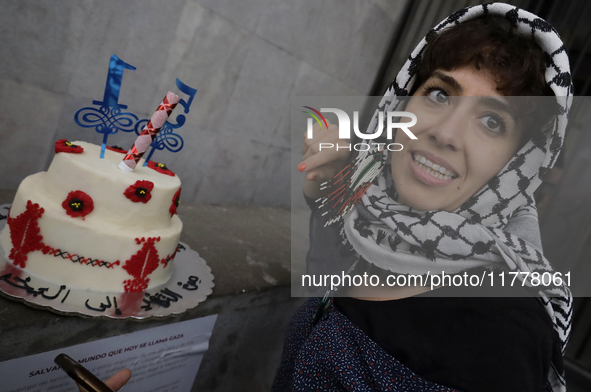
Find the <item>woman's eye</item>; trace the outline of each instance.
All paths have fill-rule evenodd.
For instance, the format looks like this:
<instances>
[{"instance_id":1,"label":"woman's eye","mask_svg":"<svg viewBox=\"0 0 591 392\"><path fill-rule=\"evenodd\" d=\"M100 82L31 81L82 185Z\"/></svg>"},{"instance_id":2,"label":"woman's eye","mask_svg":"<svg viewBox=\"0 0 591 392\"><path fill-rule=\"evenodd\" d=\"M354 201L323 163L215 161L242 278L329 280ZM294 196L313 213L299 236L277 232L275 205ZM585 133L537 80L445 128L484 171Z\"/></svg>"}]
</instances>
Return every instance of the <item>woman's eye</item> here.
<instances>
[{"instance_id":1,"label":"woman's eye","mask_svg":"<svg viewBox=\"0 0 591 392\"><path fill-rule=\"evenodd\" d=\"M480 118L480 121L487 129L496 133L499 133L504 131L505 125L503 120L495 116L489 115Z\"/></svg>"},{"instance_id":2,"label":"woman's eye","mask_svg":"<svg viewBox=\"0 0 591 392\"><path fill-rule=\"evenodd\" d=\"M439 104L448 104L449 102L449 98L447 94L442 90L438 89L433 89L435 90L430 91L427 96L428 96L430 100Z\"/></svg>"}]
</instances>

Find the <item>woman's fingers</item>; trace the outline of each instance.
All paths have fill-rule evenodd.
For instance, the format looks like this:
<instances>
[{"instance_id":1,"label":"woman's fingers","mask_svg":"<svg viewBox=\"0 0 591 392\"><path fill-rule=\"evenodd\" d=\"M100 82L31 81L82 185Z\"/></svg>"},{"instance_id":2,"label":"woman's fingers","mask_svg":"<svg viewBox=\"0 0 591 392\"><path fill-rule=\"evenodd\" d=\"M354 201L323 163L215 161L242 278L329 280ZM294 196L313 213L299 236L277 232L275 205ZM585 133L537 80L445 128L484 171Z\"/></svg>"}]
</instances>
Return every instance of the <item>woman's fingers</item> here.
<instances>
[{"instance_id":1,"label":"woman's fingers","mask_svg":"<svg viewBox=\"0 0 591 392\"><path fill-rule=\"evenodd\" d=\"M128 369L123 369L115 374L105 381L105 384L115 391L117 391L126 384L129 380L131 376L131 371Z\"/></svg>"},{"instance_id":2,"label":"woman's fingers","mask_svg":"<svg viewBox=\"0 0 591 392\"><path fill-rule=\"evenodd\" d=\"M314 123L312 130L312 138L309 138L308 131L304 135L304 140L302 148L302 154L306 154L306 153L310 147L321 142L334 142L338 140L338 127L334 125L327 121L329 127L323 126L321 127L318 123Z\"/></svg>"},{"instance_id":3,"label":"woman's fingers","mask_svg":"<svg viewBox=\"0 0 591 392\"><path fill-rule=\"evenodd\" d=\"M328 122L327 126L322 127L316 122L312 128L312 139L306 132L302 149L303 159L297 169L301 172L305 172L306 181L304 187L304 192L306 196L314 198L320 195L322 192L319 188L319 184L334 177L347 163L351 154L350 145L347 140L339 139L339 127Z\"/></svg>"},{"instance_id":4,"label":"woman's fingers","mask_svg":"<svg viewBox=\"0 0 591 392\"><path fill-rule=\"evenodd\" d=\"M313 132L312 138L310 139L307 131L304 136L304 141L302 147L302 155L306 154L311 145L315 144L321 140L326 137L326 134L328 130L326 127L321 128L319 123L314 123L312 128Z\"/></svg>"},{"instance_id":5,"label":"woman's fingers","mask_svg":"<svg viewBox=\"0 0 591 392\"><path fill-rule=\"evenodd\" d=\"M348 161L350 153L348 149L343 146L343 149L330 148L321 150L317 152L312 152L304 156L303 164L305 165L306 179L310 180L315 179L326 180L333 177L346 163Z\"/></svg>"},{"instance_id":6,"label":"woman's fingers","mask_svg":"<svg viewBox=\"0 0 591 392\"><path fill-rule=\"evenodd\" d=\"M314 181L318 181L319 184L330 179L334 178L337 173L343 169L344 165L340 164L332 163L323 166L319 168L307 172L305 176L306 180Z\"/></svg>"},{"instance_id":7,"label":"woman's fingers","mask_svg":"<svg viewBox=\"0 0 591 392\"><path fill-rule=\"evenodd\" d=\"M113 375L105 381L105 384L114 391L116 392L128 382L131 376L131 371L128 369L123 369ZM79 385L78 385L80 392L87 392L87 390Z\"/></svg>"},{"instance_id":8,"label":"woman's fingers","mask_svg":"<svg viewBox=\"0 0 591 392\"><path fill-rule=\"evenodd\" d=\"M305 163L306 169L299 171L307 171L331 162L345 160L350 156L349 143L345 140L339 139L338 130L337 126L327 121L329 128L323 127L321 130L319 124L315 123L313 127L313 138L309 139L307 133L304 138L303 149L302 147L303 158L302 162Z\"/></svg>"}]
</instances>

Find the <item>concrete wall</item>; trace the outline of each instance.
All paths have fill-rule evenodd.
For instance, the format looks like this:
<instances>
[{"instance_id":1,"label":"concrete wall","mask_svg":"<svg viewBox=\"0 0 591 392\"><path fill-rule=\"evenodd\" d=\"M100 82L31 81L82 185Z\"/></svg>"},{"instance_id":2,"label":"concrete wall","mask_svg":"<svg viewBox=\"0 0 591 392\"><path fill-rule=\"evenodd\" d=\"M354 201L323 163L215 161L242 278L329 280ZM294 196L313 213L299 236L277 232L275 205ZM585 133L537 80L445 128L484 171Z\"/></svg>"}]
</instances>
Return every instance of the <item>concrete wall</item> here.
<instances>
[{"instance_id":1,"label":"concrete wall","mask_svg":"<svg viewBox=\"0 0 591 392\"><path fill-rule=\"evenodd\" d=\"M141 118L149 117L167 90L174 89L176 77L199 90L184 127L179 132L186 142L181 153L155 152L154 159L168 164L183 180L183 201L226 204L290 206L290 174L296 170L290 166L289 101L293 95L368 95L406 1L367 0L169 0L165 2L150 0L103 1L95 0L7 0L0 3L0 169L0 189L15 189L25 176L46 169L53 156L53 142L62 138L100 143L102 136L92 130L78 127L73 120L76 110L102 98L111 53L138 68L134 71L125 70L119 102ZM134 133L120 133L109 137L109 143L128 148L135 138Z\"/></svg>"}]
</instances>

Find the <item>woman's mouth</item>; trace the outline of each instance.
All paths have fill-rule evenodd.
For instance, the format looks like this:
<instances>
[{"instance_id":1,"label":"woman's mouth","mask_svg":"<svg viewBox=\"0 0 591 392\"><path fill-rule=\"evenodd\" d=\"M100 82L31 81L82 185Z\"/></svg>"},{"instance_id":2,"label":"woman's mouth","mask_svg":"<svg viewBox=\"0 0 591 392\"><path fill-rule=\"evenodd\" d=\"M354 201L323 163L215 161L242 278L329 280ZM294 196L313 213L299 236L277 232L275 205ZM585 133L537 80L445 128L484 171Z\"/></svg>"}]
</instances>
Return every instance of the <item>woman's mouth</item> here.
<instances>
[{"instance_id":1,"label":"woman's mouth","mask_svg":"<svg viewBox=\"0 0 591 392\"><path fill-rule=\"evenodd\" d=\"M435 163L418 153L412 153L411 155L413 164L411 167L413 174L422 182L428 185L435 186L443 186L449 184L454 179L458 177L458 175L445 167Z\"/></svg>"}]
</instances>

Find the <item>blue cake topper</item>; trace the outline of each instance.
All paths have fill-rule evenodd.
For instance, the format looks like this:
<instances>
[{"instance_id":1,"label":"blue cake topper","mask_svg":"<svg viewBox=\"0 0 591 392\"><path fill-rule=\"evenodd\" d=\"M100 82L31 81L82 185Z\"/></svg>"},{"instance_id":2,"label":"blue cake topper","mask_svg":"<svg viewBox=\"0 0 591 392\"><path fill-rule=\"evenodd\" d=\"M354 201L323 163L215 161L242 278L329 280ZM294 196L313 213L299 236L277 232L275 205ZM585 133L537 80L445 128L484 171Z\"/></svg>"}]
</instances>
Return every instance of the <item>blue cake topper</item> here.
<instances>
[{"instance_id":1,"label":"blue cake topper","mask_svg":"<svg viewBox=\"0 0 591 392\"><path fill-rule=\"evenodd\" d=\"M121 111L128 107L118 102L124 70L137 70L134 66L123 61L117 55L112 55L110 59L109 70L104 91L103 101L92 101L93 105L97 105L98 109L94 107L83 107L76 112L74 118L78 125L85 128L94 128L96 132L103 134L100 158L104 158L108 136L119 131L128 132L135 131L138 135L150 119L139 120L135 114ZM186 117L182 114L176 117L177 124L166 122L151 145L151 150L145 161L144 166L148 163L154 151L166 149L172 152L177 152L181 150L184 144L183 139L173 131L180 128L186 122ZM188 113L197 90L176 79L176 85L181 91L189 96L188 102L183 99L178 103L184 107L184 113Z\"/></svg>"},{"instance_id":2,"label":"blue cake topper","mask_svg":"<svg viewBox=\"0 0 591 392\"><path fill-rule=\"evenodd\" d=\"M155 150L162 150L166 149L172 152L178 152L183 148L184 144L182 137L173 131L184 125L186 118L182 113L176 117L177 124L173 124L168 121L163 125L161 129L156 135L155 140L150 144L151 149L146 158L143 166L146 166L150 160ZM182 98L179 103L184 109L184 113L189 113L190 107L196 94L197 90L185 84L177 78L176 80L176 84L180 91L188 95L190 100L186 101ZM137 122L135 127L135 131L138 136L149 121L149 119L144 119Z\"/></svg>"},{"instance_id":3,"label":"blue cake topper","mask_svg":"<svg viewBox=\"0 0 591 392\"><path fill-rule=\"evenodd\" d=\"M76 123L80 126L86 128L95 128L96 132L103 134L100 159L104 158L104 153L106 146L108 136L116 133L120 130L126 132L130 132L134 130L134 124L137 122L138 118L135 114L127 112L122 113L121 109L126 109L128 105L123 105L118 103L124 69L134 70L137 68L126 63L115 55L111 55L109 70L105 87L103 101L93 101L92 103L99 106L98 109L91 107L83 107L77 111L74 118Z\"/></svg>"}]
</instances>

